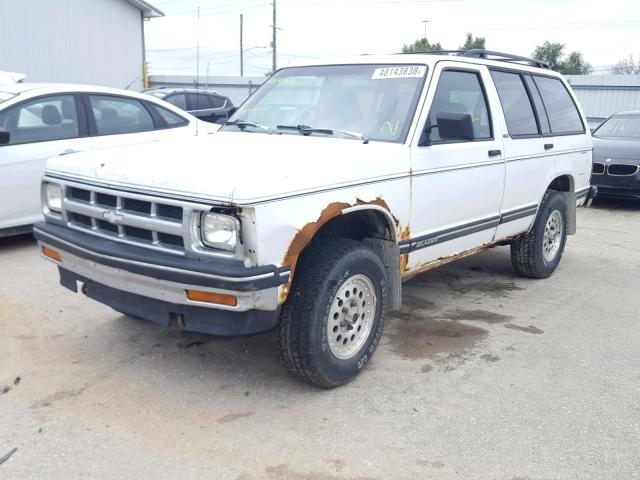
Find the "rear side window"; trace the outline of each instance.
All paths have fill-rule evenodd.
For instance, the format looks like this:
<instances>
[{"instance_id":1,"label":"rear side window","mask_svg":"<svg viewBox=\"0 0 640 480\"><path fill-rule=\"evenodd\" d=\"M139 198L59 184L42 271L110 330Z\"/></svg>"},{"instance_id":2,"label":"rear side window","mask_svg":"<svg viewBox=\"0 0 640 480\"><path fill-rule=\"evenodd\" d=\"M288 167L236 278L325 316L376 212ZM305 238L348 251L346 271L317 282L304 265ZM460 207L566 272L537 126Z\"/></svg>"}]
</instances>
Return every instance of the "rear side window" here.
<instances>
[{"instance_id":1,"label":"rear side window","mask_svg":"<svg viewBox=\"0 0 640 480\"><path fill-rule=\"evenodd\" d=\"M434 97L428 119L429 125L433 126L437 125L437 118L439 113L465 113L471 115L474 134L474 140L487 139L492 137L490 118L486 98L478 74L474 72L446 70L441 74ZM442 140L435 126L431 131L431 139L434 143Z\"/></svg>"},{"instance_id":2,"label":"rear side window","mask_svg":"<svg viewBox=\"0 0 640 480\"><path fill-rule=\"evenodd\" d=\"M154 129L154 124L151 116L142 103L138 100L121 97L101 95L89 95L89 99L93 113L95 118L98 135L105 135L135 133L149 131Z\"/></svg>"},{"instance_id":3,"label":"rear side window","mask_svg":"<svg viewBox=\"0 0 640 480\"><path fill-rule=\"evenodd\" d=\"M189 123L186 119L175 113L154 104L153 107L166 123L169 128L181 126L185 125Z\"/></svg>"},{"instance_id":4,"label":"rear side window","mask_svg":"<svg viewBox=\"0 0 640 480\"><path fill-rule=\"evenodd\" d=\"M189 110L201 110L213 108L211 99L208 95L200 94L188 94Z\"/></svg>"},{"instance_id":5,"label":"rear side window","mask_svg":"<svg viewBox=\"0 0 640 480\"><path fill-rule=\"evenodd\" d=\"M533 108L521 77L519 74L499 71L492 71L491 73L499 96L505 117L509 134L512 136L526 136L539 134Z\"/></svg>"},{"instance_id":6,"label":"rear side window","mask_svg":"<svg viewBox=\"0 0 640 480\"><path fill-rule=\"evenodd\" d=\"M560 79L547 77L535 76L534 78L545 106L548 116L552 134L584 133L584 127L579 113L569 93L563 83Z\"/></svg>"},{"instance_id":7,"label":"rear side window","mask_svg":"<svg viewBox=\"0 0 640 480\"><path fill-rule=\"evenodd\" d=\"M173 94L164 99L175 106L184 110L187 110L186 103L186 96L183 94Z\"/></svg>"},{"instance_id":8,"label":"rear side window","mask_svg":"<svg viewBox=\"0 0 640 480\"><path fill-rule=\"evenodd\" d=\"M212 104L212 108L222 108L225 104L225 98L220 96L212 96L208 97L210 98Z\"/></svg>"}]
</instances>

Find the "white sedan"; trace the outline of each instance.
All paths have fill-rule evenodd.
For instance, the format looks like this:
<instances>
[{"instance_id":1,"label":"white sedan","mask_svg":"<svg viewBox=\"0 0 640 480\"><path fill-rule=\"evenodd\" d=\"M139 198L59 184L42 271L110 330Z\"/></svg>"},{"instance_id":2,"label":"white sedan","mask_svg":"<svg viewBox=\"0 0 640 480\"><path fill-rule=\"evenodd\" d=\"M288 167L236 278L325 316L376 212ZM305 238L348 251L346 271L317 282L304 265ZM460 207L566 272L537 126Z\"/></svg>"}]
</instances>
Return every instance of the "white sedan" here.
<instances>
[{"instance_id":1,"label":"white sedan","mask_svg":"<svg viewBox=\"0 0 640 480\"><path fill-rule=\"evenodd\" d=\"M72 153L187 136L202 135L215 132L220 126L199 120L169 103L145 94L102 87L55 84L18 83L0 85L0 237L30 231L31 225L41 219L40 196L40 179L48 158Z\"/></svg>"}]
</instances>

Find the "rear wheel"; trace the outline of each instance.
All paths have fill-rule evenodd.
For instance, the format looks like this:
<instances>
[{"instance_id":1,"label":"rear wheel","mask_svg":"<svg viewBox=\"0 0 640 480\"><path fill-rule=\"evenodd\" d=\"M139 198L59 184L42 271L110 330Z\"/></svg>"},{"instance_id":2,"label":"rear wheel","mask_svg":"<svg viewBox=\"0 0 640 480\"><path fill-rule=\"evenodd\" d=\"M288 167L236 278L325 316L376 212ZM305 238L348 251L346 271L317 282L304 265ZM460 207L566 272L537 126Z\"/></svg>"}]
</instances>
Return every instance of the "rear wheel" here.
<instances>
[{"instance_id":1,"label":"rear wheel","mask_svg":"<svg viewBox=\"0 0 640 480\"><path fill-rule=\"evenodd\" d=\"M547 278L554 272L560 262L567 238L567 206L563 196L558 191L548 190L544 196L532 229L526 234L513 241L511 245L511 259L514 270L522 276L533 278Z\"/></svg>"},{"instance_id":2,"label":"rear wheel","mask_svg":"<svg viewBox=\"0 0 640 480\"><path fill-rule=\"evenodd\" d=\"M289 372L309 383L322 388L332 388L345 383L354 378L370 360L382 334L388 293L385 268L381 260L374 252L357 241L345 239L328 240L304 253L298 266L291 291L281 313L280 332L280 345L282 357Z\"/></svg>"}]
</instances>

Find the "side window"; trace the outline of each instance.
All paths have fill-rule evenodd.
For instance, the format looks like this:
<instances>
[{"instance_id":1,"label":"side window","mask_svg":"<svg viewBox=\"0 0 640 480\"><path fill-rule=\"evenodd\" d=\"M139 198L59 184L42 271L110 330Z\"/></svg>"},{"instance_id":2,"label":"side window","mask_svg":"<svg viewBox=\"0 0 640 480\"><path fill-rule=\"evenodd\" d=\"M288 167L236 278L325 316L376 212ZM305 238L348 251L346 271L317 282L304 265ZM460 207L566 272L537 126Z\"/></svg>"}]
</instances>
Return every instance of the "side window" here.
<instances>
[{"instance_id":1,"label":"side window","mask_svg":"<svg viewBox=\"0 0 640 480\"><path fill-rule=\"evenodd\" d=\"M431 142L441 141L437 126L437 118L439 113L465 113L471 116L474 134L474 139L488 139L492 137L492 132L487 101L480 81L479 74L473 72L449 70L445 70L440 77L428 117L428 124L433 127L431 131Z\"/></svg>"},{"instance_id":2,"label":"side window","mask_svg":"<svg viewBox=\"0 0 640 480\"><path fill-rule=\"evenodd\" d=\"M531 76L528 75L524 77L531 96L533 100L540 126L542 134L546 135L551 133L549 121L544 104L541 97L538 89L533 80Z\"/></svg>"},{"instance_id":3,"label":"side window","mask_svg":"<svg viewBox=\"0 0 640 480\"><path fill-rule=\"evenodd\" d=\"M74 95L56 95L31 101L12 108L0 114L0 127L4 128L10 132L10 144L16 144L49 141L75 138L79 136L79 128Z\"/></svg>"},{"instance_id":4,"label":"side window","mask_svg":"<svg viewBox=\"0 0 640 480\"><path fill-rule=\"evenodd\" d=\"M183 94L175 94L167 97L165 100L179 108L184 109L182 110L187 110L186 101L186 96Z\"/></svg>"},{"instance_id":5,"label":"side window","mask_svg":"<svg viewBox=\"0 0 640 480\"><path fill-rule=\"evenodd\" d=\"M547 77L535 76L535 82L539 90L546 108L549 119L552 134L584 133L584 127L578 111L569 93L560 79Z\"/></svg>"},{"instance_id":6,"label":"side window","mask_svg":"<svg viewBox=\"0 0 640 480\"><path fill-rule=\"evenodd\" d=\"M98 135L105 135L135 133L154 130L154 124L151 116L142 103L138 100L121 97L102 95L89 95L89 99L96 122L97 132Z\"/></svg>"},{"instance_id":7,"label":"side window","mask_svg":"<svg viewBox=\"0 0 640 480\"><path fill-rule=\"evenodd\" d=\"M212 108L210 98L208 95L200 94L187 94L188 98L189 111L199 110L203 110Z\"/></svg>"},{"instance_id":8,"label":"side window","mask_svg":"<svg viewBox=\"0 0 640 480\"><path fill-rule=\"evenodd\" d=\"M509 134L512 136L535 135L539 134L534 112L531 103L520 74L497 71L492 71L491 74L495 84L501 103L505 117Z\"/></svg>"},{"instance_id":9,"label":"side window","mask_svg":"<svg viewBox=\"0 0 640 480\"><path fill-rule=\"evenodd\" d=\"M153 104L152 106L155 110L163 119L166 123L169 128L182 126L189 124L188 120L177 114L157 105Z\"/></svg>"},{"instance_id":10,"label":"side window","mask_svg":"<svg viewBox=\"0 0 640 480\"><path fill-rule=\"evenodd\" d=\"M213 96L209 96L212 106L211 108L220 108L224 107L225 103L225 98L220 96L212 95Z\"/></svg>"}]
</instances>

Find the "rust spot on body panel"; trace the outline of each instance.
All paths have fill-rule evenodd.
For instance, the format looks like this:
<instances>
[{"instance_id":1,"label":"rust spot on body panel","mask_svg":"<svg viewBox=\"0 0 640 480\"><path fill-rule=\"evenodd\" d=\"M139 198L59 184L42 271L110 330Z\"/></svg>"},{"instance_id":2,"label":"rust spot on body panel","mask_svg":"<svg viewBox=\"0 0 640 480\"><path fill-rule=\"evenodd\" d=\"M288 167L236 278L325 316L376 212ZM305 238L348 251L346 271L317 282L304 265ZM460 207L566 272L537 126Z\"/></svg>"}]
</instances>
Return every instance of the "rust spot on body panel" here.
<instances>
[{"instance_id":1,"label":"rust spot on body panel","mask_svg":"<svg viewBox=\"0 0 640 480\"><path fill-rule=\"evenodd\" d=\"M334 202L327 205L322 211L316 221L305 224L297 233L293 238L284 257L282 264L284 266L290 266L291 272L288 282L280 288L279 297L279 304L283 304L288 296L298 260L299 256L304 249L310 242L321 227L334 218L342 214L342 211L353 206L364 205L375 205L380 207L391 213L388 205L383 198L378 197L370 201L364 201L358 198L354 204L350 204L345 202ZM396 226L396 230L400 230L399 222L397 218L391 214ZM399 232L398 238L402 237L402 232ZM408 235L408 227L406 230Z\"/></svg>"},{"instance_id":2,"label":"rust spot on body panel","mask_svg":"<svg viewBox=\"0 0 640 480\"><path fill-rule=\"evenodd\" d=\"M408 270L409 253L400 255L400 273L401 275ZM407 224L407 226L400 230L398 238L399 241L403 241L410 240L411 237L410 228Z\"/></svg>"},{"instance_id":3,"label":"rust spot on body panel","mask_svg":"<svg viewBox=\"0 0 640 480\"><path fill-rule=\"evenodd\" d=\"M446 256L427 262L421 263L410 269L405 270L401 269L402 281L406 281L418 274L462 258L485 251L496 246L493 244L487 244L461 252Z\"/></svg>"}]
</instances>

